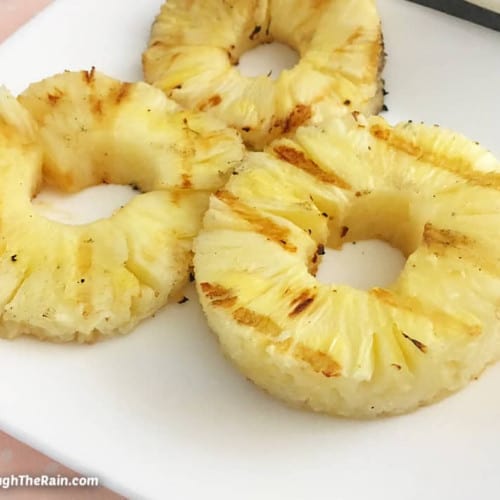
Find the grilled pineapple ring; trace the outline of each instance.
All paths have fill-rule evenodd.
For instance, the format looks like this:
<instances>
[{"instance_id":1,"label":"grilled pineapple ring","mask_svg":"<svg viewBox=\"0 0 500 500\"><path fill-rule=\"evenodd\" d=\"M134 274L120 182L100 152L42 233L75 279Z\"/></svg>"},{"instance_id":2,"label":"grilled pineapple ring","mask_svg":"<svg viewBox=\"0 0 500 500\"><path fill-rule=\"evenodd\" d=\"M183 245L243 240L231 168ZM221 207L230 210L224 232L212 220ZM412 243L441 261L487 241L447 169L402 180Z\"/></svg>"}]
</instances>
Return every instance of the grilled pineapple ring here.
<instances>
[{"instance_id":1,"label":"grilled pineapple ring","mask_svg":"<svg viewBox=\"0 0 500 500\"><path fill-rule=\"evenodd\" d=\"M383 64L383 47L380 23L374 0L236 0L167 0L153 26L148 49L143 54L143 65L146 81L153 83L182 105L212 113L240 131L249 146L259 150L272 139L295 128L308 120L314 113L316 104L326 99L331 100L331 106L346 107L370 114L379 112L383 101L380 74ZM246 78L235 68L242 54L260 44L274 41L284 42L298 51L302 59L292 70L282 72L275 82L269 77Z\"/></svg>"},{"instance_id":2,"label":"grilled pineapple ring","mask_svg":"<svg viewBox=\"0 0 500 500\"><path fill-rule=\"evenodd\" d=\"M220 123L199 114L182 111L159 90L144 84L125 84L91 71L63 74L33 85L17 101L4 90L0 96L0 306L0 336L11 338L23 334L31 334L46 340L90 342L101 336L125 333L162 306L187 280L192 259L192 239L198 230L209 199L206 191L222 185L224 175L242 156L242 144L235 131L224 128ZM69 226L46 219L35 210L30 202L44 180L66 191L74 191L103 182L133 184L143 192L109 218L80 226Z\"/></svg>"},{"instance_id":3,"label":"grilled pineapple ring","mask_svg":"<svg viewBox=\"0 0 500 500\"><path fill-rule=\"evenodd\" d=\"M286 401L318 411L347 416L362 417L406 412L461 388L500 355L500 162L479 146L452 132L407 122L393 128L377 116L367 120L359 118L332 119L325 123L298 129L293 139L282 139L272 144L267 153L252 153L246 161L245 169L212 197L203 228L195 242L195 268L198 291L211 328L216 332L225 351L251 380ZM348 240L381 238L404 251L408 260L396 283L385 289L357 290L348 286L320 284L315 277L318 261L326 246L339 247Z\"/></svg>"}]
</instances>

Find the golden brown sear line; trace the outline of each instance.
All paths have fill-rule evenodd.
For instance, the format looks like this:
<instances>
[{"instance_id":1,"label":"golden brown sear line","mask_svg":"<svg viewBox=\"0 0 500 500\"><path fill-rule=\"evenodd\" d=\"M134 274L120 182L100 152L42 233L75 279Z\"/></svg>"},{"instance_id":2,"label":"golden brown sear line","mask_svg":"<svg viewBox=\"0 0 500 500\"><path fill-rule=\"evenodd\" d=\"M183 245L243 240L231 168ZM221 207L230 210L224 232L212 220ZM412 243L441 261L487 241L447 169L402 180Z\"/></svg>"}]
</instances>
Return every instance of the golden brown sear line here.
<instances>
[{"instance_id":1,"label":"golden brown sear line","mask_svg":"<svg viewBox=\"0 0 500 500\"><path fill-rule=\"evenodd\" d=\"M500 189L500 173L496 172L478 172L464 156L459 156L439 155L431 151L425 150L419 145L412 143L406 138L400 135L394 130L375 124L370 127L370 134L377 139L386 143L388 147L395 149L416 159L452 173L477 186L495 189Z\"/></svg>"},{"instance_id":2,"label":"golden brown sear line","mask_svg":"<svg viewBox=\"0 0 500 500\"><path fill-rule=\"evenodd\" d=\"M357 28L354 32L352 32L342 45L334 49L334 53L343 53L352 50L352 46L357 44L363 36L363 31L361 28Z\"/></svg>"},{"instance_id":3,"label":"golden brown sear line","mask_svg":"<svg viewBox=\"0 0 500 500\"><path fill-rule=\"evenodd\" d=\"M115 100L116 104L119 104L128 97L131 87L132 84L124 81L118 89L117 95Z\"/></svg>"},{"instance_id":4,"label":"golden brown sear line","mask_svg":"<svg viewBox=\"0 0 500 500\"><path fill-rule=\"evenodd\" d=\"M410 336L403 332L401 332L401 333L405 339L409 340L411 342L423 353L427 353L428 349L428 347L424 344L418 340L414 338L410 337Z\"/></svg>"},{"instance_id":5,"label":"golden brown sear line","mask_svg":"<svg viewBox=\"0 0 500 500\"><path fill-rule=\"evenodd\" d=\"M307 298L306 298L302 301L298 303L295 307L289 314L290 317L294 317L305 311L314 301L316 297L309 297Z\"/></svg>"},{"instance_id":6,"label":"golden brown sear line","mask_svg":"<svg viewBox=\"0 0 500 500\"><path fill-rule=\"evenodd\" d=\"M302 104L298 104L292 111L285 121L283 128L284 133L288 133L296 129L305 123L312 118L313 113L311 107L307 105Z\"/></svg>"},{"instance_id":7,"label":"golden brown sear line","mask_svg":"<svg viewBox=\"0 0 500 500\"><path fill-rule=\"evenodd\" d=\"M303 152L291 147L283 145L274 146L274 152L278 158L291 164L303 171L316 178L322 182L335 185L340 188L350 190L351 186L343 179L334 173L332 172L327 172L322 169L311 159L307 158Z\"/></svg>"},{"instance_id":8,"label":"golden brown sear line","mask_svg":"<svg viewBox=\"0 0 500 500\"><path fill-rule=\"evenodd\" d=\"M398 295L386 289L378 288L373 288L368 292L376 299L389 305L392 307L402 309L410 312L416 315L431 318L436 323L449 325L449 327L462 332L468 335L475 336L481 333L481 328L477 325L468 324L439 310L437 310L428 305L423 306L416 298Z\"/></svg>"},{"instance_id":9,"label":"golden brown sear line","mask_svg":"<svg viewBox=\"0 0 500 500\"><path fill-rule=\"evenodd\" d=\"M219 284L216 284L205 282L199 284L202 291L209 299L213 299L225 297L232 295L231 291Z\"/></svg>"},{"instance_id":10,"label":"golden brown sear line","mask_svg":"<svg viewBox=\"0 0 500 500\"><path fill-rule=\"evenodd\" d=\"M280 226L268 218L257 213L257 211L243 203L234 195L228 191L224 190L219 190L215 195L218 199L222 201L235 213L250 224L258 232L270 240L278 244L286 250L294 254L297 250L296 246L288 242L290 234L289 230Z\"/></svg>"},{"instance_id":11,"label":"golden brown sear line","mask_svg":"<svg viewBox=\"0 0 500 500\"><path fill-rule=\"evenodd\" d=\"M309 364L315 372L320 373L326 377L337 377L341 375L342 367L327 354L317 350L314 350L301 343L295 345L293 351L293 355L297 358Z\"/></svg>"},{"instance_id":12,"label":"golden brown sear line","mask_svg":"<svg viewBox=\"0 0 500 500\"><path fill-rule=\"evenodd\" d=\"M315 291L311 290L305 290L297 297L293 300L291 302L292 311L289 313L289 317L294 317L305 311L314 301L316 297Z\"/></svg>"},{"instance_id":13,"label":"golden brown sear line","mask_svg":"<svg viewBox=\"0 0 500 500\"><path fill-rule=\"evenodd\" d=\"M428 247L435 246L434 245L457 248L464 248L472 246L474 244L474 240L464 234L454 230L438 228L429 223L424 226L423 240Z\"/></svg>"},{"instance_id":14,"label":"golden brown sear line","mask_svg":"<svg viewBox=\"0 0 500 500\"><path fill-rule=\"evenodd\" d=\"M185 173L183 174L182 175L182 188L188 189L192 188L192 182L191 177L189 174Z\"/></svg>"},{"instance_id":15,"label":"golden brown sear line","mask_svg":"<svg viewBox=\"0 0 500 500\"><path fill-rule=\"evenodd\" d=\"M236 305L236 304L238 300L236 296L231 296L229 297L220 299L216 299L211 302L214 307L227 308L231 308Z\"/></svg>"},{"instance_id":16,"label":"golden brown sear line","mask_svg":"<svg viewBox=\"0 0 500 500\"><path fill-rule=\"evenodd\" d=\"M91 109L92 113L98 116L102 115L103 113L103 104L101 100L97 98L93 98L95 99L92 99Z\"/></svg>"},{"instance_id":17,"label":"golden brown sear line","mask_svg":"<svg viewBox=\"0 0 500 500\"><path fill-rule=\"evenodd\" d=\"M47 95L47 98L50 103L50 104L55 106L58 102L64 95L64 94L61 90L57 89L55 89L53 93L49 92Z\"/></svg>"},{"instance_id":18,"label":"golden brown sear line","mask_svg":"<svg viewBox=\"0 0 500 500\"><path fill-rule=\"evenodd\" d=\"M494 276L500 276L500 261L496 260L489 252L485 252L482 248L482 243L460 232L448 229L438 228L429 223L425 225L423 236L423 241L430 251L439 256L448 255L473 265L477 268Z\"/></svg>"},{"instance_id":19,"label":"golden brown sear line","mask_svg":"<svg viewBox=\"0 0 500 500\"><path fill-rule=\"evenodd\" d=\"M233 317L237 323L255 328L259 332L271 337L277 337L282 331L281 327L269 317L258 313L249 309L242 307L233 312Z\"/></svg>"},{"instance_id":20,"label":"golden brown sear line","mask_svg":"<svg viewBox=\"0 0 500 500\"><path fill-rule=\"evenodd\" d=\"M201 103L198 107L200 111L205 111L208 109L218 106L222 101L222 99L220 95L216 94L207 99L205 102Z\"/></svg>"}]
</instances>

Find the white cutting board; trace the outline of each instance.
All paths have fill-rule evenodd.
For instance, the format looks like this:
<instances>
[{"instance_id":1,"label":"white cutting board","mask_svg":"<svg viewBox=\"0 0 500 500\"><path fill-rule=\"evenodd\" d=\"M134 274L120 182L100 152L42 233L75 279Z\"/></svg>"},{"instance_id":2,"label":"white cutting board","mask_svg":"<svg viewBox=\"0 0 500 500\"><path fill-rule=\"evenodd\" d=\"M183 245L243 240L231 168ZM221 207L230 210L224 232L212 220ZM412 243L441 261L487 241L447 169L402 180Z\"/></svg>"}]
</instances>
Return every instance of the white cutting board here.
<instances>
[{"instance_id":1,"label":"white cutting board","mask_svg":"<svg viewBox=\"0 0 500 500\"><path fill-rule=\"evenodd\" d=\"M289 409L251 385L221 356L214 338L207 329L191 288L189 304L170 306L127 337L91 346L57 346L28 340L0 341L0 427L83 473L99 476L108 486L132 498L163 499L305 499L318 497L338 500L377 499L389 500L498 499L500 495L499 453L500 435L500 365L487 370L480 380L449 399L404 417L367 422L339 420ZM389 56L386 70L388 118L422 120L457 128L500 155L500 34L400 0L379 0ZM57 0L49 8L0 46L0 81L18 93L30 82L66 69L97 68L121 79L140 79L140 55L147 39L149 26L162 0ZM93 209L83 203L82 211Z\"/></svg>"}]
</instances>

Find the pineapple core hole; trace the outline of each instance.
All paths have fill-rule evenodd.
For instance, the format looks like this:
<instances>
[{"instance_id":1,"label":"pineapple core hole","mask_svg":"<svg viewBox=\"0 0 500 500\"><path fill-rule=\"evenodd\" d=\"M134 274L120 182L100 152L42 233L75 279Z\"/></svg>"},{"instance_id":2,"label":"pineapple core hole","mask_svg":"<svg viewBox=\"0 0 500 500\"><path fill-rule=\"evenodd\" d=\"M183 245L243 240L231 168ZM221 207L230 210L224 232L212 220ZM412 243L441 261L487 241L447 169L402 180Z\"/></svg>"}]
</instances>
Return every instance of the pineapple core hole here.
<instances>
[{"instance_id":1,"label":"pineapple core hole","mask_svg":"<svg viewBox=\"0 0 500 500\"><path fill-rule=\"evenodd\" d=\"M277 42L260 45L244 53L240 58L239 69L244 76L251 77L266 75L273 79L277 79L283 70L290 69L294 67L298 62L300 58L298 53L293 49L287 45Z\"/></svg>"},{"instance_id":2,"label":"pineapple core hole","mask_svg":"<svg viewBox=\"0 0 500 500\"><path fill-rule=\"evenodd\" d=\"M33 200L33 205L40 214L51 220L71 225L84 225L100 219L108 218L118 209L126 204L139 193L131 187L120 185L97 185L80 191L74 194L68 194L53 188L44 188Z\"/></svg>"},{"instance_id":3,"label":"pineapple core hole","mask_svg":"<svg viewBox=\"0 0 500 500\"><path fill-rule=\"evenodd\" d=\"M327 284L346 285L363 290L368 290L374 287L386 287L394 283L404 267L406 259L402 252L384 241L378 240L362 240L362 241L346 243L339 249L326 248L316 278L322 283Z\"/></svg>"}]
</instances>

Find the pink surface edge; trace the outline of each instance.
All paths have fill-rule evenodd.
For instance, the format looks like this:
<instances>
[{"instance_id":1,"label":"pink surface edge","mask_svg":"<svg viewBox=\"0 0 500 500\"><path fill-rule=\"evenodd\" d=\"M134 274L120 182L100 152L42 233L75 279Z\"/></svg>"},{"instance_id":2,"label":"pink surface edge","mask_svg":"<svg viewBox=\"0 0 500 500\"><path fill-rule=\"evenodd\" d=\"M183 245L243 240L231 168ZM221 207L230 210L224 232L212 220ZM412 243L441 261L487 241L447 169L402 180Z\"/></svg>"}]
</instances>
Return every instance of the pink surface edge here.
<instances>
[{"instance_id":1,"label":"pink surface edge","mask_svg":"<svg viewBox=\"0 0 500 500\"><path fill-rule=\"evenodd\" d=\"M18 28L26 22L42 9L52 2L52 0L0 0L0 43L4 40Z\"/></svg>"}]
</instances>

